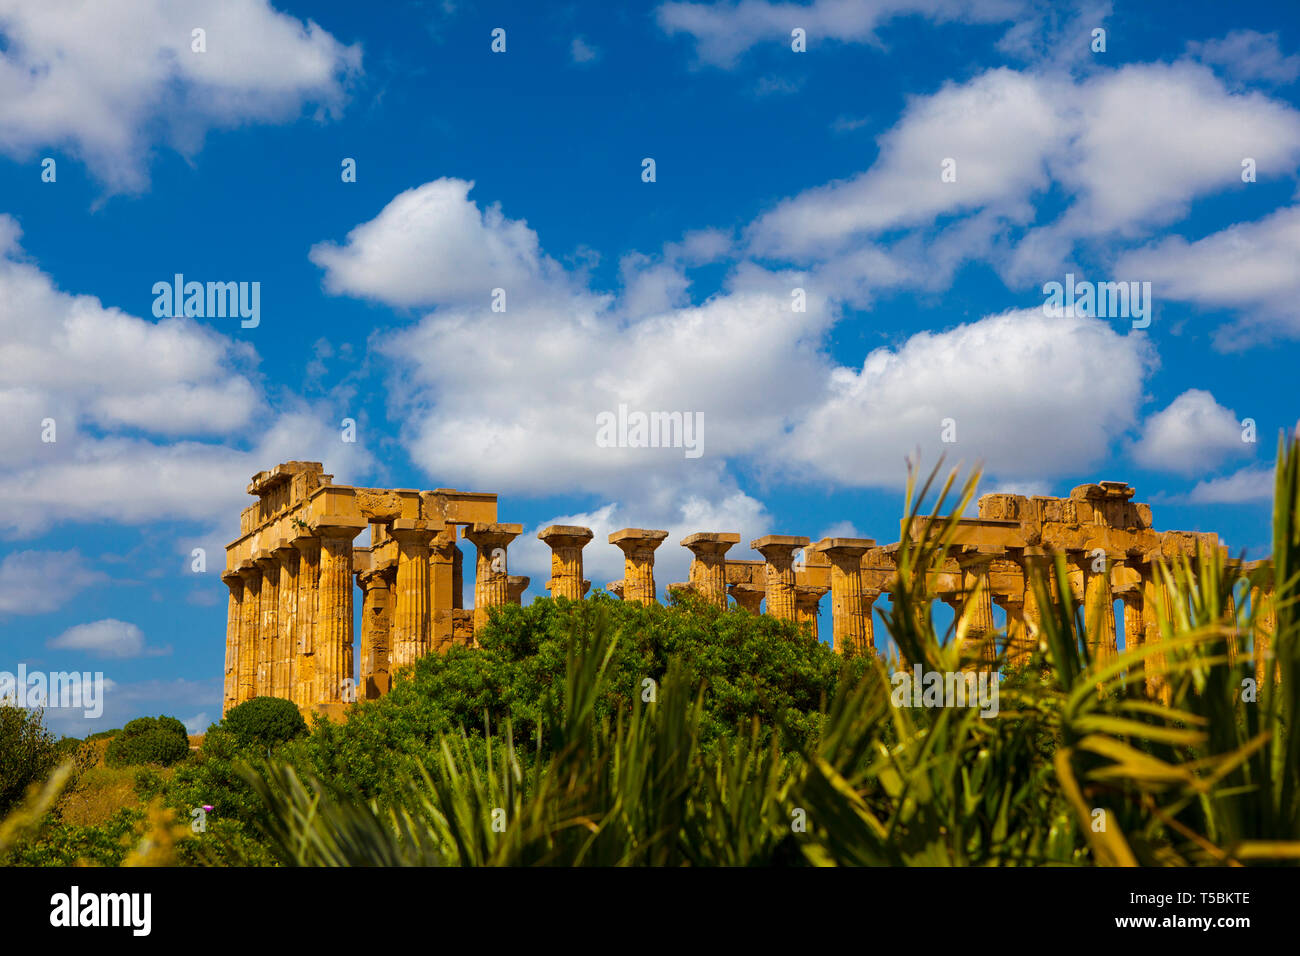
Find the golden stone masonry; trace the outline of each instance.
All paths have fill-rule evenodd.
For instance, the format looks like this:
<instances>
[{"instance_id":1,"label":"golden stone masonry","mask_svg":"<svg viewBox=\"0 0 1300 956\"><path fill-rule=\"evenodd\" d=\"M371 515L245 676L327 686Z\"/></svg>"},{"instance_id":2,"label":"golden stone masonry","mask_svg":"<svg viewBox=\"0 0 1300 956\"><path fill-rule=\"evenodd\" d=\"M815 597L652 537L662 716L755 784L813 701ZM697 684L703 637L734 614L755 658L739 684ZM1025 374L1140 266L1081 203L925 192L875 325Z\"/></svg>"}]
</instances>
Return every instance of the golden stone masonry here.
<instances>
[{"instance_id":1,"label":"golden stone masonry","mask_svg":"<svg viewBox=\"0 0 1300 956\"><path fill-rule=\"evenodd\" d=\"M492 607L519 603L530 578L508 574L507 553L523 525L498 523L496 494L453 490L374 489L335 485L320 463L291 461L255 475L246 490L258 500L241 513L241 536L228 547L224 579L229 591L223 712L258 695L290 699L304 712L340 716L353 701L385 695L397 669L456 644L471 645ZM1125 647L1161 641L1155 608L1171 610L1157 569L1159 561L1223 552L1217 534L1153 530L1150 506L1133 502L1134 489L1118 481L1075 487L1068 498L993 493L979 498L978 517L960 520L952 548L929 582L931 591L964 621L964 639L982 642L986 662L995 658L993 605L1006 613L1006 650L1013 661L1030 653L1036 641L1038 610L1025 570L1065 554L1073 598L1082 605L1100 658L1118 653L1114 601L1121 601ZM732 596L737 608L806 625L816 637L819 601L830 593L833 648L875 654L872 604L894 586L898 544L879 546L871 539L767 535L749 542L763 560L727 559L741 535L733 532L697 532L678 542L693 553L688 582L667 585L670 591L690 591L722 610ZM626 527L607 536L625 555L625 577L606 586L621 601L656 603L654 558L668 531ZM589 527L549 526L537 534L552 550L551 576L546 585L552 596L582 601L591 587L583 572L583 552L594 536ZM1249 599L1260 610L1251 649L1261 681L1272 631L1269 588L1254 588ZM475 547L474 610L462 608L463 557L457 533ZM360 681L354 679L354 587L361 591ZM1228 563L1240 573L1259 571L1263 562ZM1166 695L1155 674L1147 682L1151 696ZM901 530L914 541L923 531L920 523ZM368 528L369 545L353 543Z\"/></svg>"}]
</instances>

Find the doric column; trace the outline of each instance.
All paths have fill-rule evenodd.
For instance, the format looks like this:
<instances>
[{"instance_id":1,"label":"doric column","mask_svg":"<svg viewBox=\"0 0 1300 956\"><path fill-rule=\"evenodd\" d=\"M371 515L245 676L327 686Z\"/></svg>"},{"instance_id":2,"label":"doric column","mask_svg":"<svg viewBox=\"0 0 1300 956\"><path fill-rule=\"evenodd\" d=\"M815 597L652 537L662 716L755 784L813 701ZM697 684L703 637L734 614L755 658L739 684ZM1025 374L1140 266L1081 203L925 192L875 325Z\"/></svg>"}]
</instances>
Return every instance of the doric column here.
<instances>
[{"instance_id":1,"label":"doric column","mask_svg":"<svg viewBox=\"0 0 1300 956\"><path fill-rule=\"evenodd\" d=\"M363 594L361 637L361 658L358 697L366 700L376 699L387 693L391 687L391 652L390 637L392 621L394 572L387 568L358 572L357 579Z\"/></svg>"},{"instance_id":2,"label":"doric column","mask_svg":"<svg viewBox=\"0 0 1300 956\"><path fill-rule=\"evenodd\" d=\"M272 696L291 699L294 679L293 666L296 648L297 601L298 597L298 577L300 565L300 554L296 548L286 545L276 550L275 554L280 562L278 625L272 671Z\"/></svg>"},{"instance_id":3,"label":"doric column","mask_svg":"<svg viewBox=\"0 0 1300 956\"><path fill-rule=\"evenodd\" d=\"M625 582L623 578L619 580L608 582L606 586L606 590L620 601L624 599L624 590Z\"/></svg>"},{"instance_id":4,"label":"doric column","mask_svg":"<svg viewBox=\"0 0 1300 956\"><path fill-rule=\"evenodd\" d=\"M687 536L679 543L693 553L693 559L689 573L689 579L695 590L708 602L721 609L727 609L726 552L741 539L739 533L699 532Z\"/></svg>"},{"instance_id":5,"label":"doric column","mask_svg":"<svg viewBox=\"0 0 1300 956\"><path fill-rule=\"evenodd\" d=\"M391 535L397 544L398 555L397 559L395 605L392 621L391 662L393 671L410 666L431 650L431 587L430 580L431 544L436 534L424 521L415 519L397 519L392 522Z\"/></svg>"},{"instance_id":6,"label":"doric column","mask_svg":"<svg viewBox=\"0 0 1300 956\"><path fill-rule=\"evenodd\" d=\"M1272 590L1254 586L1249 593L1254 624L1252 644L1257 686L1263 687L1269 673L1269 661L1273 654L1272 642L1276 627L1276 620Z\"/></svg>"},{"instance_id":7,"label":"doric column","mask_svg":"<svg viewBox=\"0 0 1300 956\"><path fill-rule=\"evenodd\" d=\"M488 523L477 523L464 527L464 537L475 545L477 551L475 591L474 628L476 632L486 625L491 607L505 606L509 600L507 550L508 544L522 532L522 524Z\"/></svg>"},{"instance_id":8,"label":"doric column","mask_svg":"<svg viewBox=\"0 0 1300 956\"><path fill-rule=\"evenodd\" d=\"M766 589L766 614L781 620L796 621L795 574L793 567L793 552L811 544L807 536L767 535L750 541L750 548L762 554L766 563L765 573Z\"/></svg>"},{"instance_id":9,"label":"doric column","mask_svg":"<svg viewBox=\"0 0 1300 956\"><path fill-rule=\"evenodd\" d=\"M452 596L453 602L452 606L454 610L464 610L464 554L455 540L455 525L450 530L453 539L451 555L452 559L453 581Z\"/></svg>"},{"instance_id":10,"label":"doric column","mask_svg":"<svg viewBox=\"0 0 1300 956\"><path fill-rule=\"evenodd\" d=\"M1024 594L1022 588L1015 594L994 594L993 598L995 605L1003 609L1007 623L1007 642L1008 664L1012 666L1023 666L1032 652L1033 646L1028 634L1024 616Z\"/></svg>"},{"instance_id":11,"label":"doric column","mask_svg":"<svg viewBox=\"0 0 1300 956\"><path fill-rule=\"evenodd\" d=\"M962 596L963 611L967 601L974 601L971 612L966 618L966 640L982 640L998 629L993 620L993 590L989 585L988 575L989 555L976 553L963 556L957 560L962 569ZM986 653L984 659L992 659Z\"/></svg>"},{"instance_id":12,"label":"doric column","mask_svg":"<svg viewBox=\"0 0 1300 956\"><path fill-rule=\"evenodd\" d=\"M455 542L455 525L448 525L431 540L430 545L430 642L433 652L443 653L452 645L454 632L453 610L460 606L459 591L460 587L459 572L461 553Z\"/></svg>"},{"instance_id":13,"label":"doric column","mask_svg":"<svg viewBox=\"0 0 1300 956\"><path fill-rule=\"evenodd\" d=\"M870 606L864 600L865 594L862 566L863 557L876 543L870 539L844 538L823 538L813 547L831 561L832 633L833 650L842 653L848 648L857 653L875 653Z\"/></svg>"},{"instance_id":14,"label":"doric column","mask_svg":"<svg viewBox=\"0 0 1300 956\"><path fill-rule=\"evenodd\" d=\"M295 649L296 658L293 673L292 700L301 710L311 707L317 699L315 688L315 637L318 612L321 544L317 536L304 534L294 538L294 547L299 551L298 592Z\"/></svg>"},{"instance_id":15,"label":"doric column","mask_svg":"<svg viewBox=\"0 0 1300 956\"><path fill-rule=\"evenodd\" d=\"M1086 607L1085 568L1090 566L1091 558L1085 552L1070 550L1066 552L1067 576L1070 585L1072 601L1078 606Z\"/></svg>"},{"instance_id":16,"label":"doric column","mask_svg":"<svg viewBox=\"0 0 1300 956\"><path fill-rule=\"evenodd\" d=\"M237 681L238 685L237 703L243 703L256 696L256 680L260 640L259 636L261 627L260 600L262 578L260 569L250 562L238 568L237 572L244 582L244 594L241 606L240 627L240 639L241 643Z\"/></svg>"},{"instance_id":17,"label":"doric column","mask_svg":"<svg viewBox=\"0 0 1300 956\"><path fill-rule=\"evenodd\" d=\"M278 615L279 611L279 588L280 566L278 558L271 552L262 551L255 555L254 561L262 573L262 586L259 607L261 619L257 643L257 662L255 696L274 696L273 681L274 657L279 637Z\"/></svg>"},{"instance_id":18,"label":"doric column","mask_svg":"<svg viewBox=\"0 0 1300 956\"><path fill-rule=\"evenodd\" d=\"M522 606L522 596L528 587L531 580L529 576L515 575L509 575L507 579L508 602L516 606Z\"/></svg>"},{"instance_id":19,"label":"doric column","mask_svg":"<svg viewBox=\"0 0 1300 956\"><path fill-rule=\"evenodd\" d=\"M821 598L830 591L830 586L796 585L795 590L796 622L800 627L807 625L814 640L819 640L818 628L819 606Z\"/></svg>"},{"instance_id":20,"label":"doric column","mask_svg":"<svg viewBox=\"0 0 1300 956\"><path fill-rule=\"evenodd\" d=\"M354 635L353 612L353 575L352 571L353 539L366 526L366 522L341 516L331 516L329 524L321 523L315 529L321 540L318 603L315 637L315 704L327 707L349 702L355 697L353 675L346 669L352 654Z\"/></svg>"},{"instance_id":21,"label":"doric column","mask_svg":"<svg viewBox=\"0 0 1300 956\"><path fill-rule=\"evenodd\" d=\"M1038 645L1042 615L1032 581L1035 576L1043 581L1050 596L1052 585L1052 565L1046 554L1034 550L1026 549L1022 556L1022 565L1024 586L1023 605L1025 636L1031 652Z\"/></svg>"},{"instance_id":22,"label":"doric column","mask_svg":"<svg viewBox=\"0 0 1300 956\"><path fill-rule=\"evenodd\" d=\"M1113 591L1123 602L1123 613L1125 652L1138 648L1145 642L1145 630L1143 616L1143 589L1141 584L1131 584Z\"/></svg>"},{"instance_id":23,"label":"doric column","mask_svg":"<svg viewBox=\"0 0 1300 956\"><path fill-rule=\"evenodd\" d=\"M1118 652L1111 579L1112 567L1109 557L1103 558L1103 567L1101 571L1094 570L1095 558L1089 555L1085 575L1085 626L1087 630L1091 656L1098 665L1114 658Z\"/></svg>"},{"instance_id":24,"label":"doric column","mask_svg":"<svg viewBox=\"0 0 1300 956\"><path fill-rule=\"evenodd\" d=\"M240 630L244 589L243 579L237 572L227 571L221 577L229 590L222 716L238 703L238 677L240 654Z\"/></svg>"},{"instance_id":25,"label":"doric column","mask_svg":"<svg viewBox=\"0 0 1300 956\"><path fill-rule=\"evenodd\" d=\"M1158 644L1162 643L1161 618L1167 621L1172 618L1172 602L1166 588L1156 577L1160 573L1158 564L1150 562L1144 570L1143 579L1143 606L1144 644ZM1165 674L1165 655L1161 652L1153 654L1145 659L1146 689L1149 696L1161 698L1168 705L1172 690Z\"/></svg>"},{"instance_id":26,"label":"doric column","mask_svg":"<svg viewBox=\"0 0 1300 956\"><path fill-rule=\"evenodd\" d=\"M552 525L539 531L537 537L548 545L552 551L551 578L547 585L552 597L578 601L583 599L583 549L593 536L591 528L576 526Z\"/></svg>"},{"instance_id":27,"label":"doric column","mask_svg":"<svg viewBox=\"0 0 1300 956\"><path fill-rule=\"evenodd\" d=\"M666 530L627 528L610 533L608 542L615 545L625 554L624 601L653 605L657 600L657 590L654 579L654 552L669 534Z\"/></svg>"},{"instance_id":28,"label":"doric column","mask_svg":"<svg viewBox=\"0 0 1300 956\"><path fill-rule=\"evenodd\" d=\"M966 616L965 638L967 642L980 644L980 661L985 667L996 663L997 653L994 636L996 628L993 612L992 590L989 575L991 554L977 552L971 552L957 559L962 571L963 606L967 600L973 602L970 611Z\"/></svg>"}]
</instances>

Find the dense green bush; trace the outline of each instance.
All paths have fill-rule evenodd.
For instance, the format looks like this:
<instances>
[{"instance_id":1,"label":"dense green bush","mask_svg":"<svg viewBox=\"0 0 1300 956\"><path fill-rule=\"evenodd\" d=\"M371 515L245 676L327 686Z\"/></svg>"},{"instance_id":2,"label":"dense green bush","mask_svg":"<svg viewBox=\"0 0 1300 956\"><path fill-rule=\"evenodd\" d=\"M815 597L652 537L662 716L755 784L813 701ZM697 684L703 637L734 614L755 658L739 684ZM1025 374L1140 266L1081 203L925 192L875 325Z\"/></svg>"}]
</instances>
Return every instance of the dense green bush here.
<instances>
[{"instance_id":1,"label":"dense green bush","mask_svg":"<svg viewBox=\"0 0 1300 956\"><path fill-rule=\"evenodd\" d=\"M31 839L22 841L0 860L1 865L30 867L41 866L68 867L82 865L114 867L121 864L131 845L131 837L136 826L146 815L139 807L124 807L101 825L69 825L49 819Z\"/></svg>"},{"instance_id":2,"label":"dense green bush","mask_svg":"<svg viewBox=\"0 0 1300 956\"><path fill-rule=\"evenodd\" d=\"M105 762L110 766L122 766L144 764L153 764L169 766L189 755L188 735L183 724L174 717L160 716L156 718L144 717L130 721L110 742L105 755Z\"/></svg>"},{"instance_id":3,"label":"dense green bush","mask_svg":"<svg viewBox=\"0 0 1300 956\"><path fill-rule=\"evenodd\" d=\"M704 685L700 746L709 751L756 719L762 745L780 731L791 748L814 741L822 718L820 712L835 691L845 665L855 682L868 665L864 659L846 661L793 624L736 610L722 611L691 597L667 606L624 603L599 593L584 602L539 598L527 607L508 606L494 611L475 648L456 647L441 655L430 655L399 675L390 694L380 700L359 705L345 724L318 722L311 737L281 756L350 792L367 797L384 797L397 779L413 774L443 734L466 730L472 750L482 756L485 721L496 732L510 723L525 761L552 751L552 735L535 738L539 724L552 728L563 701L567 649L574 627L582 638L603 619L616 636L606 691L595 704L597 720L628 710L633 702L657 694L671 658L677 658L691 686Z\"/></svg>"},{"instance_id":4,"label":"dense green bush","mask_svg":"<svg viewBox=\"0 0 1300 956\"><path fill-rule=\"evenodd\" d=\"M42 711L0 704L0 818L20 801L31 784L43 782L59 760L59 745L44 726Z\"/></svg>"},{"instance_id":5,"label":"dense green bush","mask_svg":"<svg viewBox=\"0 0 1300 956\"><path fill-rule=\"evenodd\" d=\"M233 708L223 717L222 726L230 731L240 745L259 745L268 747L284 743L307 732L307 725L297 707L289 700L276 697L256 697Z\"/></svg>"}]
</instances>

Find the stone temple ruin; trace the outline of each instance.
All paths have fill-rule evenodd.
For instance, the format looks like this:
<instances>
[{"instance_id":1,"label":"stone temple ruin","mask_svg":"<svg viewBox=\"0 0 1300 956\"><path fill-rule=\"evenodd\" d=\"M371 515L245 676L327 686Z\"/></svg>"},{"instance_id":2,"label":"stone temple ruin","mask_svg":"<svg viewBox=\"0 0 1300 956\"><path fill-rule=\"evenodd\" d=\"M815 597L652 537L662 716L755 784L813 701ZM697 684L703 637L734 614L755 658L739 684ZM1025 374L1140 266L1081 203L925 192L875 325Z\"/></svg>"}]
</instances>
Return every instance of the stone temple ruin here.
<instances>
[{"instance_id":1,"label":"stone temple ruin","mask_svg":"<svg viewBox=\"0 0 1300 956\"><path fill-rule=\"evenodd\" d=\"M258 695L290 699L303 711L338 715L357 699L375 699L388 691L395 671L454 644L472 645L491 608L520 601L530 578L509 575L506 552L523 525L498 522L497 495L452 490L377 489L335 485L320 463L292 461L255 475L247 489L258 500L241 513L240 537L228 546L224 581L229 589L223 712ZM1005 612L1008 651L1013 660L1032 649L1038 614L1025 570L1064 553L1074 598L1083 605L1090 626L1099 619L1097 655L1117 654L1116 601L1121 601L1125 647L1161 640L1154 608L1170 603L1156 570L1159 561L1225 550L1216 534L1153 530L1151 507L1132 501L1134 489L1118 481L1077 486L1067 498L992 493L978 499L978 517L961 520L947 558L930 580L931 593L967 617L967 639L979 639L995 631L994 604ZM871 606L894 586L898 544L878 545L872 539L766 535L749 543L763 560L728 559L741 536L733 532L698 532L681 539L693 556L688 581L667 588L689 590L722 609L732 597L738 608L804 624L816 635L820 600L830 593L833 648L876 653ZM625 577L606 586L620 600L655 603L654 555L669 535L665 530L626 528L608 535L625 556ZM591 585L583 576L583 552L594 533L583 526L550 526L537 534L552 549L550 595L582 601ZM1258 587L1249 596L1260 612L1252 652L1261 678L1273 627ZM476 550L473 610L462 608L463 555L457 533ZM359 681L354 679L354 580L362 599ZM920 522L903 531L915 541L923 531ZM354 545L354 539L369 527L369 546ZM1258 563L1236 566L1240 573L1258 571ZM1153 676L1147 689L1161 693Z\"/></svg>"}]
</instances>

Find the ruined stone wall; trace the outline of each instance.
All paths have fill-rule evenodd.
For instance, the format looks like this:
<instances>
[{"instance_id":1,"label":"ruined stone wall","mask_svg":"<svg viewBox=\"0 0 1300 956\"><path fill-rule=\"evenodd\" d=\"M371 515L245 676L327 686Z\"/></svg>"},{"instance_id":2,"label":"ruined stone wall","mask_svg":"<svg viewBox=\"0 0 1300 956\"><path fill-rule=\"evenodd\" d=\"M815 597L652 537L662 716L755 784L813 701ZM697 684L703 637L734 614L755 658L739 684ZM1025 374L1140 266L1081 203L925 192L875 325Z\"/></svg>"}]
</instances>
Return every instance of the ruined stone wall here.
<instances>
[{"instance_id":1,"label":"ruined stone wall","mask_svg":"<svg viewBox=\"0 0 1300 956\"><path fill-rule=\"evenodd\" d=\"M318 462L288 462L254 476L247 490L258 500L241 513L241 536L228 546L224 580L229 587L224 711L255 696L283 696L305 712L341 713L351 702L387 694L394 673L428 654L473 641L492 607L519 602L530 579L508 573L508 549L523 525L498 523L496 494L448 490L376 489L335 485ZM975 642L990 667L1001 650L1014 661L1033 651L1041 613L1027 573L1064 555L1072 597L1083 606L1095 657L1118 653L1114 600L1122 600L1125 646L1161 641L1160 608L1168 619L1169 600L1158 571L1161 562L1223 551L1216 534L1154 530L1150 506L1132 501L1134 490L1121 482L1103 482L1075 487L1068 498L991 493L979 499L977 517L958 521L951 548L928 578L930 593L953 608L964 640ZM690 591L722 609L732 597L738 608L803 624L816 636L821 598L830 597L834 649L877 654L872 617L874 601L894 588L899 543L879 546L872 539L766 535L748 544L763 560L727 558L740 534L704 531L688 535L679 544L693 553L688 582L668 584L669 590ZM625 555L625 575L606 588L621 600L655 603L654 555L669 535L666 530L625 528L607 536ZM581 601L591 588L583 573L583 553L594 534L581 526L550 526L537 534L552 550L551 595ZM1249 598L1262 612L1251 652L1261 675L1268 652L1270 589L1261 585ZM474 610L461 608L464 554L457 537L474 545ZM362 603L361 647L354 650L353 607L358 592ZM925 532L920 519L902 533L914 542ZM1005 612L1005 630L995 628L993 607ZM1153 696L1167 693L1154 677L1148 685ZM1258 562L1235 568L1241 574L1258 571ZM355 542L368 528L368 544Z\"/></svg>"}]
</instances>

